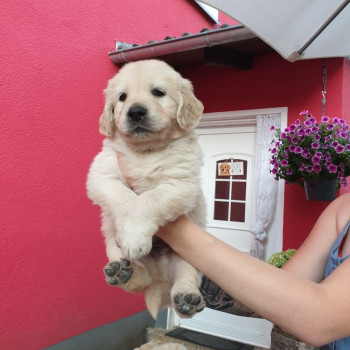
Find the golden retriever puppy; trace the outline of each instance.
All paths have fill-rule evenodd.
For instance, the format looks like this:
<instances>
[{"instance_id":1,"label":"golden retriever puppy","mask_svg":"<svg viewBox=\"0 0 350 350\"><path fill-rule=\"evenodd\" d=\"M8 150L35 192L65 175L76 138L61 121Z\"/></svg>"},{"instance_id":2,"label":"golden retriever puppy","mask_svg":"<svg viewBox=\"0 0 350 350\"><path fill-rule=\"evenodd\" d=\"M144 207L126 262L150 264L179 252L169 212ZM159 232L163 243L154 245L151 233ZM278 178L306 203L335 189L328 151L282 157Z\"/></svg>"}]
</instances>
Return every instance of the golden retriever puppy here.
<instances>
[{"instance_id":1,"label":"golden retriever puppy","mask_svg":"<svg viewBox=\"0 0 350 350\"><path fill-rule=\"evenodd\" d=\"M117 285L132 293L144 291L148 310L154 318L160 309L172 305L181 317L190 317L204 308L204 302L198 288L202 276L193 267L184 261L159 239L155 235L159 227L183 214L189 215L195 222L203 227L205 223L205 204L200 184L201 151L193 130L197 124L203 111L203 105L193 94L192 84L164 62L156 60L145 60L127 64L110 80L105 91L106 100L104 110L99 123L101 133L105 136L102 150L95 158L89 171L87 182L87 190L89 198L102 209L102 231L105 238L107 256L109 261L104 271L107 282L111 285ZM124 177L119 165L121 161L127 170L128 182Z\"/></svg>"}]
</instances>

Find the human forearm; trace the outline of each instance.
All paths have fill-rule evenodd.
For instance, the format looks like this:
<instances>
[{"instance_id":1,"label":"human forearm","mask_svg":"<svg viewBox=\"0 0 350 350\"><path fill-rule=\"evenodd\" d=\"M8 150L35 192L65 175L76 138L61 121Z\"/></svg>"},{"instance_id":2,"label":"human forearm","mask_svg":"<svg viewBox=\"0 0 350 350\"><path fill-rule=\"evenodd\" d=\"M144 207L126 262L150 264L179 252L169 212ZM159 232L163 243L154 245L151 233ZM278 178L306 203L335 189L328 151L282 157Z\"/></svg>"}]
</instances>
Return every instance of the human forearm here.
<instances>
[{"instance_id":1,"label":"human forearm","mask_svg":"<svg viewBox=\"0 0 350 350\"><path fill-rule=\"evenodd\" d=\"M321 305L327 305L327 295L319 285L299 278L292 274L278 269L238 251L205 232L185 217L181 217L174 223L167 226L159 235L165 241L181 256L203 273L234 298L265 318L280 326L290 333L307 342L315 344L319 342L324 343L329 341L331 336L323 330L328 327L326 318L327 312Z\"/></svg>"}]
</instances>

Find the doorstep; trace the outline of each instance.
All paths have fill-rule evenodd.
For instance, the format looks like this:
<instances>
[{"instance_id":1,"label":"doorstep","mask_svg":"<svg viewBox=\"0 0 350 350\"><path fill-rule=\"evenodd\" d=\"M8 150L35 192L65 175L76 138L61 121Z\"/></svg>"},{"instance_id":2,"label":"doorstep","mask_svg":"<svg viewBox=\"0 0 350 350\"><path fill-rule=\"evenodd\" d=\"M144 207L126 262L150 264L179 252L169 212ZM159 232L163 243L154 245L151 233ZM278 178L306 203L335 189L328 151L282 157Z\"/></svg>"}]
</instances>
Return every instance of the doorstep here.
<instances>
[{"instance_id":1,"label":"doorstep","mask_svg":"<svg viewBox=\"0 0 350 350\"><path fill-rule=\"evenodd\" d=\"M218 346L212 345L214 347L207 347L202 344L198 344L185 340L177 338L177 334L183 329L176 327L170 330L166 330L159 328L147 328L147 341L153 342L157 344L170 343L177 343L186 346L188 350L226 350L226 349L230 350L234 349L241 350L249 349L254 350L268 350L264 348L250 346L245 344L241 344L237 342L226 341L226 339L218 338L210 336L203 334L203 339L204 344L208 345L209 341L213 344L213 339L217 338ZM186 330L186 333L192 333L194 338L199 333ZM169 336L172 334L174 336ZM204 338L209 337L206 339Z\"/></svg>"}]
</instances>

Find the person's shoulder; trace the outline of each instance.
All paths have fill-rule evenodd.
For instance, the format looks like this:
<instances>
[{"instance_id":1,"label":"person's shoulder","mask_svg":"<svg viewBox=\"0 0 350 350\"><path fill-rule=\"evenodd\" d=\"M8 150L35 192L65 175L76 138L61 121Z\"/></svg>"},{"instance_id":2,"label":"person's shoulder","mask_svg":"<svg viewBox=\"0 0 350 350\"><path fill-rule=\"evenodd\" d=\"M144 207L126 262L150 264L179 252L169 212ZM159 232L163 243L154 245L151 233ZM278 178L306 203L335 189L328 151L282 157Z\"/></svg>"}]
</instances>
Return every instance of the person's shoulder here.
<instances>
[{"instance_id":1,"label":"person's shoulder","mask_svg":"<svg viewBox=\"0 0 350 350\"><path fill-rule=\"evenodd\" d=\"M337 227L338 234L340 233L345 226L350 220L350 193L348 193L340 196L335 200L333 201L332 206L333 211L336 215Z\"/></svg>"},{"instance_id":2,"label":"person's shoulder","mask_svg":"<svg viewBox=\"0 0 350 350\"><path fill-rule=\"evenodd\" d=\"M333 203L339 207L341 208L342 207L349 208L350 206L350 193L346 193L336 198Z\"/></svg>"}]
</instances>

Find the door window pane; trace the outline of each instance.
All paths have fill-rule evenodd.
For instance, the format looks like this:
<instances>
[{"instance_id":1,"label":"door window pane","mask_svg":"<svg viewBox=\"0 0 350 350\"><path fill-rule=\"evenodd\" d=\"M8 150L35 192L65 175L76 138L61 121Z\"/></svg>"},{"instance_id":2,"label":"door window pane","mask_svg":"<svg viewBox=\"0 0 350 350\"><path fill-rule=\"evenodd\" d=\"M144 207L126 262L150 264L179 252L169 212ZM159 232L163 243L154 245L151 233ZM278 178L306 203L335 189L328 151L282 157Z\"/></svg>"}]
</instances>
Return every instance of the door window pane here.
<instances>
[{"instance_id":1,"label":"door window pane","mask_svg":"<svg viewBox=\"0 0 350 350\"><path fill-rule=\"evenodd\" d=\"M240 222L244 222L245 220L245 203L238 203L232 202L231 205L231 210L230 221Z\"/></svg>"},{"instance_id":2,"label":"door window pane","mask_svg":"<svg viewBox=\"0 0 350 350\"><path fill-rule=\"evenodd\" d=\"M232 183L231 198L233 200L240 200L245 201L246 199L246 182L234 182Z\"/></svg>"},{"instance_id":3,"label":"door window pane","mask_svg":"<svg viewBox=\"0 0 350 350\"><path fill-rule=\"evenodd\" d=\"M215 201L214 212L214 220L221 220L228 221L229 204L230 203L226 202Z\"/></svg>"},{"instance_id":4,"label":"door window pane","mask_svg":"<svg viewBox=\"0 0 350 350\"><path fill-rule=\"evenodd\" d=\"M216 199L229 199L230 191L230 182L228 181L216 181L215 198Z\"/></svg>"}]
</instances>

